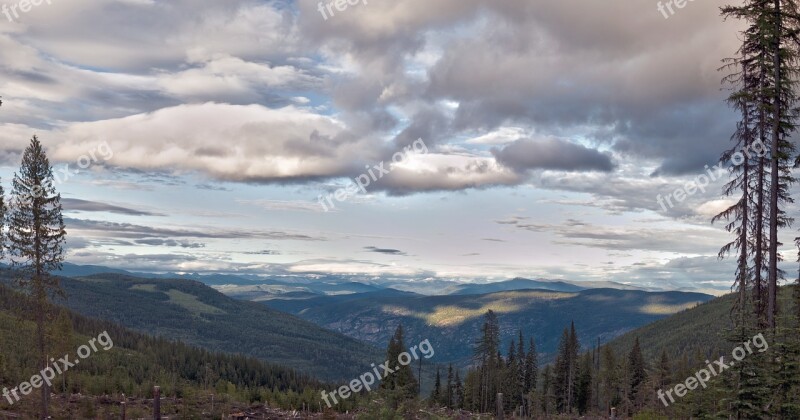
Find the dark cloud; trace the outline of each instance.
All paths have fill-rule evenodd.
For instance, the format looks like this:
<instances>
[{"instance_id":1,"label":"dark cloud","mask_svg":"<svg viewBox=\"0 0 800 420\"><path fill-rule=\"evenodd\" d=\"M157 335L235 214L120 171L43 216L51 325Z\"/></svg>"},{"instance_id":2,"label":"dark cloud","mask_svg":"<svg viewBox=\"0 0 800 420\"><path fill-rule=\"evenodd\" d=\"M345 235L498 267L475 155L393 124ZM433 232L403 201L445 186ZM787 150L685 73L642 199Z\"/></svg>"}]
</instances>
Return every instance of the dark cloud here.
<instances>
[{"instance_id":1,"label":"dark cloud","mask_svg":"<svg viewBox=\"0 0 800 420\"><path fill-rule=\"evenodd\" d=\"M69 198L64 198L61 200L65 211L99 212L106 212L134 216L165 216L165 214L146 211L133 209L100 202L86 200Z\"/></svg>"},{"instance_id":2,"label":"dark cloud","mask_svg":"<svg viewBox=\"0 0 800 420\"><path fill-rule=\"evenodd\" d=\"M171 239L151 238L146 239L138 239L134 241L136 244L156 246L177 247L195 249L204 248L206 245L202 243L186 241L180 241Z\"/></svg>"},{"instance_id":3,"label":"dark cloud","mask_svg":"<svg viewBox=\"0 0 800 420\"><path fill-rule=\"evenodd\" d=\"M492 153L500 163L519 172L524 172L530 170L543 169L567 171L592 171L609 172L613 170L615 166L608 154L560 139L552 138L547 138L536 140L518 140L501 149L493 148Z\"/></svg>"},{"instance_id":4,"label":"dark cloud","mask_svg":"<svg viewBox=\"0 0 800 420\"><path fill-rule=\"evenodd\" d=\"M409 255L399 250L395 249L378 248L373 246L363 247L370 252L392 255L405 256Z\"/></svg>"},{"instance_id":5,"label":"dark cloud","mask_svg":"<svg viewBox=\"0 0 800 420\"><path fill-rule=\"evenodd\" d=\"M221 239L260 239L313 241L326 240L321 237L315 237L303 234L280 231L263 231L251 229L222 229L212 228L202 229L165 228L139 225L128 223L121 223L93 220L65 218L64 221L68 229L97 232L103 235L118 238L141 239L164 238L198 238Z\"/></svg>"}]
</instances>

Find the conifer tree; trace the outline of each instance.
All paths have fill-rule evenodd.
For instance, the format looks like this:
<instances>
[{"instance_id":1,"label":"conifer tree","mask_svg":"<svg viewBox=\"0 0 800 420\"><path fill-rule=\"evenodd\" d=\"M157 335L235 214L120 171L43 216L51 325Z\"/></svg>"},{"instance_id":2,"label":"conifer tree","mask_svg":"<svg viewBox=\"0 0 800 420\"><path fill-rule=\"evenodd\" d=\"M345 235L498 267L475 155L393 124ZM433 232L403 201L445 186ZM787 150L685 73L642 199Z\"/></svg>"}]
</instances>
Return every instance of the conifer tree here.
<instances>
[{"instance_id":1,"label":"conifer tree","mask_svg":"<svg viewBox=\"0 0 800 420\"><path fill-rule=\"evenodd\" d=\"M485 315L485 321L482 327L481 336L476 344L475 353L475 361L478 365L478 370L479 378L478 382L479 390L479 408L482 413L494 408L496 393L500 388L500 378L502 362L499 352L500 338L499 323L497 317L493 311L489 310Z\"/></svg>"},{"instance_id":2,"label":"conifer tree","mask_svg":"<svg viewBox=\"0 0 800 420\"><path fill-rule=\"evenodd\" d=\"M503 376L502 387L504 395L504 403L507 411L511 411L517 407L521 401L520 398L520 392L517 386L517 378L519 366L519 360L516 354L516 349L515 342L513 339L509 345L507 361L506 365L503 370Z\"/></svg>"},{"instance_id":3,"label":"conifer tree","mask_svg":"<svg viewBox=\"0 0 800 420\"><path fill-rule=\"evenodd\" d=\"M535 342L533 336L529 340L529 347L526 356L526 365L525 369L526 373L525 382L525 394L529 393L535 389L537 385L538 373L539 368L538 361L538 356Z\"/></svg>"},{"instance_id":4,"label":"conifer tree","mask_svg":"<svg viewBox=\"0 0 800 420\"><path fill-rule=\"evenodd\" d=\"M591 353L586 352L583 357L579 367L578 378L576 385L576 407L580 415L585 415L589 409L592 394L593 366Z\"/></svg>"},{"instance_id":5,"label":"conifer tree","mask_svg":"<svg viewBox=\"0 0 800 420\"><path fill-rule=\"evenodd\" d=\"M390 364L395 364L398 368L384 377L381 382L381 389L395 392L389 392L389 395L399 400L403 400L413 398L417 392L418 388L418 383L414 376L413 372L410 365L401 365L398 361L400 354L405 352L404 333L402 325L399 325L388 346L386 359Z\"/></svg>"},{"instance_id":6,"label":"conifer tree","mask_svg":"<svg viewBox=\"0 0 800 420\"><path fill-rule=\"evenodd\" d=\"M636 410L642 406L642 395L645 391L644 386L647 382L647 374L645 361L641 351L640 343L638 337L635 338L634 345L629 355L628 360L630 372L630 400Z\"/></svg>"},{"instance_id":7,"label":"conifer tree","mask_svg":"<svg viewBox=\"0 0 800 420\"><path fill-rule=\"evenodd\" d=\"M604 397L602 401L605 413L610 413L612 407L618 407L621 401L620 378L617 361L613 351L607 344L603 348L601 356L601 388L603 391Z\"/></svg>"},{"instance_id":8,"label":"conifer tree","mask_svg":"<svg viewBox=\"0 0 800 420\"><path fill-rule=\"evenodd\" d=\"M666 389L671 382L671 376L672 368L671 363L667 354L666 350L662 350L658 367L658 372L656 385L661 389Z\"/></svg>"},{"instance_id":9,"label":"conifer tree","mask_svg":"<svg viewBox=\"0 0 800 420\"><path fill-rule=\"evenodd\" d=\"M525 350L524 337L521 329L518 333L517 362L516 371L516 391L518 395L518 403L523 406L527 410L528 408L526 402L527 392L526 388L527 364L527 356Z\"/></svg>"},{"instance_id":10,"label":"conifer tree","mask_svg":"<svg viewBox=\"0 0 800 420\"><path fill-rule=\"evenodd\" d=\"M546 419L553 413L554 401L556 398L554 391L554 386L555 378L553 377L551 365L546 365L543 374L542 401L541 399L542 407L542 411Z\"/></svg>"},{"instance_id":11,"label":"conifer tree","mask_svg":"<svg viewBox=\"0 0 800 420\"><path fill-rule=\"evenodd\" d=\"M555 364L555 370L554 374L556 381L554 388L558 411L564 413L571 413L574 406L575 391L577 378L579 345L575 329L574 322L572 322L570 328L563 331Z\"/></svg>"},{"instance_id":12,"label":"conifer tree","mask_svg":"<svg viewBox=\"0 0 800 420\"><path fill-rule=\"evenodd\" d=\"M464 386L461 381L460 374L457 369L455 373L454 392L453 394L454 398L452 408L464 408L464 402L465 398L464 391Z\"/></svg>"},{"instance_id":13,"label":"conifer tree","mask_svg":"<svg viewBox=\"0 0 800 420\"><path fill-rule=\"evenodd\" d=\"M454 397L453 399L454 391L454 375L452 362L448 368L448 373L447 377L446 388L444 398L444 405L449 408L454 408Z\"/></svg>"},{"instance_id":14,"label":"conifer tree","mask_svg":"<svg viewBox=\"0 0 800 420\"><path fill-rule=\"evenodd\" d=\"M52 315L50 310L49 299L52 294L63 294L57 277L50 274L53 270L60 270L63 259L63 247L66 235L60 198L54 187L52 167L38 138L35 135L24 152L20 171L14 175L10 207L6 213L8 252L17 283L32 296L35 307L31 308L34 312L37 329L37 347L42 368L48 366L45 328ZM42 418L48 417L48 408L49 386L45 383L41 388L41 408Z\"/></svg>"},{"instance_id":15,"label":"conifer tree","mask_svg":"<svg viewBox=\"0 0 800 420\"><path fill-rule=\"evenodd\" d=\"M438 404L442 401L441 380L440 373L440 369L437 365L435 380L434 383L434 387L432 391L430 396L430 400L431 404Z\"/></svg>"}]
</instances>

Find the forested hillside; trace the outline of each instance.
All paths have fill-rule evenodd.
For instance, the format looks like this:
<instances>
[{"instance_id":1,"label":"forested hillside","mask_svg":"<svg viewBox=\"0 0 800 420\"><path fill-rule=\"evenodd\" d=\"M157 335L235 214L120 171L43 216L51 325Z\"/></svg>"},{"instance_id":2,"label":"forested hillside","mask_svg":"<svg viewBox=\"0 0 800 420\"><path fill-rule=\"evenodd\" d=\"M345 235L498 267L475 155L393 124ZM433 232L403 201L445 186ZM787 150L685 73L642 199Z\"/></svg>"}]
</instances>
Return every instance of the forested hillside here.
<instances>
[{"instance_id":1,"label":"forested hillside","mask_svg":"<svg viewBox=\"0 0 800 420\"><path fill-rule=\"evenodd\" d=\"M501 328L503 315L490 311L482 317L482 325L473 332L475 364L468 369L463 384L447 380L455 388L443 385L431 395L447 393L448 397L435 400L438 404L464 408L477 412L496 412L501 393L504 410L540 418L589 416L609 416L612 412L621 418L654 419L681 418L712 418L728 413L743 396L737 392L736 384L743 380L743 387L762 403L750 409L761 412L778 411L792 414L797 396L791 390L796 381L796 374L800 325L795 315L800 311L800 286L787 286L780 289L778 327L776 331L749 332L742 336L733 333L730 307L735 295L724 296L634 330L602 346L579 342L580 331L576 322L567 322L558 336L558 350L552 363L542 363L536 341L521 333L509 334ZM687 393L672 394L679 385L692 382ZM772 418L795 419L793 415L783 414ZM451 398L455 389L459 396L455 401ZM500 344L508 339L513 340L507 345Z\"/></svg>"},{"instance_id":2,"label":"forested hillside","mask_svg":"<svg viewBox=\"0 0 800 420\"><path fill-rule=\"evenodd\" d=\"M318 378L330 380L345 380L359 373L381 356L377 348L348 337L321 328L314 324L256 303L234 300L197 281L160 279L150 280L116 274L99 274L82 278L62 278L62 285L67 295L66 306L86 316L108 320L139 331L173 340L178 340L207 349L251 356L267 361L294 368Z\"/></svg>"},{"instance_id":3,"label":"forested hillside","mask_svg":"<svg viewBox=\"0 0 800 420\"><path fill-rule=\"evenodd\" d=\"M165 398L162 412L166 415L176 413L192 418L205 413L204 417L231 413L237 407L248 407L253 402L267 403L273 407L296 409L304 406L318 409L319 391L327 386L303 373L249 357L211 352L168 339L151 337L120 326L108 321L94 320L63 309L54 308L55 322L49 334L54 352L69 355L100 332L107 332L114 345L109 350L96 352L54 380L52 392L74 397L57 400L54 405L56 418L70 418L119 417L122 394L131 397L128 418L144 417L152 411L152 390L154 385L159 385ZM30 350L34 346L35 326L29 319L30 299L0 284L0 383L12 385L28 380L40 370ZM35 416L37 399L29 395L12 405L4 398L0 400L0 409ZM354 401L340 406L346 410Z\"/></svg>"},{"instance_id":4,"label":"forested hillside","mask_svg":"<svg viewBox=\"0 0 800 420\"><path fill-rule=\"evenodd\" d=\"M525 335L536 339L544 361L551 361L556 351L564 320L575 319L581 342L587 344L596 343L598 339L604 343L628 331L707 301L713 297L704 294L680 292L649 292L634 290L593 289L575 292L559 292L544 290L523 290L473 295L423 296L394 291L387 291L341 296L327 296L302 300L268 300L264 304L296 314L319 325L377 345L387 342L398 324L405 325L408 339L414 341L430 339L437 349L437 363L453 362L463 367L472 362L474 335L481 325L483 316L487 310L492 310L499 315L503 345L507 345L517 330L522 330Z\"/></svg>"}]
</instances>

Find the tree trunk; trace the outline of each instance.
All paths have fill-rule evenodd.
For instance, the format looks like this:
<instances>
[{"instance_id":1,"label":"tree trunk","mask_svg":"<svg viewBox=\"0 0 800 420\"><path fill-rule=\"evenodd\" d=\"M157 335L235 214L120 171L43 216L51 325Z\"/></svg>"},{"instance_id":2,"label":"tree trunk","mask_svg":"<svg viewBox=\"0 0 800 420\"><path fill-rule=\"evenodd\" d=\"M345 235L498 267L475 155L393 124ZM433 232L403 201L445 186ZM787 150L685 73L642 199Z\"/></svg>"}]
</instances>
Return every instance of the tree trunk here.
<instances>
[{"instance_id":1,"label":"tree trunk","mask_svg":"<svg viewBox=\"0 0 800 420\"><path fill-rule=\"evenodd\" d=\"M47 356L45 349L44 318L45 316L44 312L45 308L43 303L44 301L44 291L42 290L37 291L38 310L36 318L37 328L37 342L41 365L41 369L45 369L48 365ZM43 382L41 388L41 419L49 419L48 401L49 393L49 388L46 382Z\"/></svg>"},{"instance_id":2,"label":"tree trunk","mask_svg":"<svg viewBox=\"0 0 800 420\"><path fill-rule=\"evenodd\" d=\"M768 326L774 330L776 326L775 316L777 308L776 298L777 294L778 225L779 183L779 162L780 152L779 148L781 109L781 71L780 67L781 5L780 0L774 0L775 23L773 45L773 58L775 91L773 101L774 110L771 145L771 170L770 201L769 266L767 320Z\"/></svg>"}]
</instances>

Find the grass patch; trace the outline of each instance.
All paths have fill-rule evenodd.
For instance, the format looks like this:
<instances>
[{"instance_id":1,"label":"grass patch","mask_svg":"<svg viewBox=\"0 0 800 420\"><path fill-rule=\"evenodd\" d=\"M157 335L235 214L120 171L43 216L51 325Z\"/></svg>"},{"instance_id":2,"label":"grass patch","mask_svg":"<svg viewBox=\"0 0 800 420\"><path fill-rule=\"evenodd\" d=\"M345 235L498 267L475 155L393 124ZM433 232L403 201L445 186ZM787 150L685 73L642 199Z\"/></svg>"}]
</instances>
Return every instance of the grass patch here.
<instances>
[{"instance_id":1,"label":"grass patch","mask_svg":"<svg viewBox=\"0 0 800 420\"><path fill-rule=\"evenodd\" d=\"M196 296L173 289L172 289L167 292L167 294L170 298L169 302L181 306L196 315L201 315L205 314L210 315L216 315L225 314L226 312L220 309L202 302L198 300Z\"/></svg>"},{"instance_id":2,"label":"grass patch","mask_svg":"<svg viewBox=\"0 0 800 420\"><path fill-rule=\"evenodd\" d=\"M157 288L156 290L156 285L152 284L137 284L131 287L130 286L130 290L140 291L153 292L158 292Z\"/></svg>"}]
</instances>

